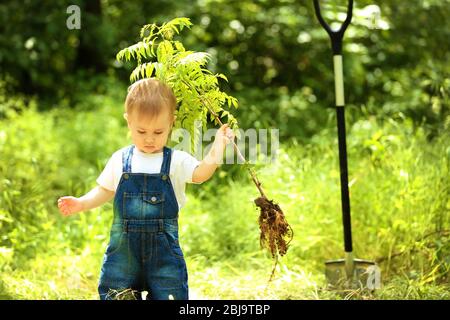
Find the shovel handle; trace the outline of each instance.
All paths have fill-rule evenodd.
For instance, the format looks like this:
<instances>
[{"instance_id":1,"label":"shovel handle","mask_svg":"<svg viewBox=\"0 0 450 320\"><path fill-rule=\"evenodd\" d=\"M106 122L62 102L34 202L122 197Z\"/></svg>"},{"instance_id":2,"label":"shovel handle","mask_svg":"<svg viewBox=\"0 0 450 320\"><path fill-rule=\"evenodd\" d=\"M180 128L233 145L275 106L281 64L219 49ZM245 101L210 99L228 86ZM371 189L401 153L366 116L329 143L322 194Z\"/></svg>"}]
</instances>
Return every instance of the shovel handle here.
<instances>
[{"instance_id":1,"label":"shovel handle","mask_svg":"<svg viewBox=\"0 0 450 320\"><path fill-rule=\"evenodd\" d=\"M339 29L334 32L330 27L325 21L322 16L320 7L319 0L314 0L315 13L322 27L326 30L330 37L332 45L333 55L340 55L342 50L342 39L345 32L352 19L353 0L349 0L347 10L347 15L345 20Z\"/></svg>"},{"instance_id":2,"label":"shovel handle","mask_svg":"<svg viewBox=\"0 0 450 320\"><path fill-rule=\"evenodd\" d=\"M342 60L342 40L345 32L352 19L353 0L349 0L347 10L347 15L345 20L339 29L334 32L322 17L319 2L319 0L314 0L315 13L321 25L327 32L330 37L332 46L335 81L335 92L338 134L339 155L340 175L341 198L344 239L344 244L345 252L352 253L352 237L351 224L350 201L348 185L347 150L346 145L345 110L343 73Z\"/></svg>"}]
</instances>

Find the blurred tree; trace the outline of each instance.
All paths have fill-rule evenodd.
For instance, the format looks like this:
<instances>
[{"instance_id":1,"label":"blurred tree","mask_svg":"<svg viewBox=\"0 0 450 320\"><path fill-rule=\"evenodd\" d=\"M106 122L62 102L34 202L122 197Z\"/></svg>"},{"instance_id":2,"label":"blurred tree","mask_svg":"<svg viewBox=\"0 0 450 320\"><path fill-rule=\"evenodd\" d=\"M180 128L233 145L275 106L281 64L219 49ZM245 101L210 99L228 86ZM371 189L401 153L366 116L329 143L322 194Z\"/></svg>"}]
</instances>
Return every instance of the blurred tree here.
<instances>
[{"instance_id":1,"label":"blurred tree","mask_svg":"<svg viewBox=\"0 0 450 320\"><path fill-rule=\"evenodd\" d=\"M238 114L242 126L270 126L283 127L282 136L308 136L325 127L334 104L332 61L329 39L316 20L311 1L279 0L197 0L161 1L143 0L125 2L118 0L64 0L22 1L4 0L0 5L0 19L5 22L0 25L0 80L9 82L4 88L59 100L72 97L77 92L97 90L97 84L102 82L94 77L103 74L113 75L129 84L128 75L134 66L114 60L117 50L137 42L140 28L146 23L162 23L178 16L189 16L194 24L193 31L182 40L187 47L197 51L207 51L213 57L209 65L214 71L229 74L229 91L243 102ZM362 116L360 111L388 118L400 113L415 120L419 124L446 128L450 127L449 109L450 39L450 0L412 0L407 2L356 0L354 18L344 38L344 64L346 99L350 111L349 118ZM322 0L324 15L328 22L342 21L346 0ZM82 30L66 29L67 7L73 3L81 8Z\"/></svg>"},{"instance_id":2,"label":"blurred tree","mask_svg":"<svg viewBox=\"0 0 450 320\"><path fill-rule=\"evenodd\" d=\"M10 81L8 87L15 91L38 95L42 98L60 99L70 97L76 92L84 88L82 82L89 82L91 78L114 68L116 49L133 41L129 34L137 35L140 27L155 16L168 12L174 8L171 1L155 1L145 0L130 2L114 0L61 0L23 1L5 0L0 3L0 18L4 23L0 24L0 81ZM81 11L81 29L67 29L66 22L69 16L66 9L71 5L78 5Z\"/></svg>"},{"instance_id":3,"label":"blurred tree","mask_svg":"<svg viewBox=\"0 0 450 320\"><path fill-rule=\"evenodd\" d=\"M1 76L3 80L9 75L14 79L14 85L15 89L29 94L38 93L47 88L58 87L60 78L68 69L68 64L74 57L73 42L68 42L68 31L65 26L66 16L66 9L69 4L69 0L56 1L17 1L7 0L0 3L0 15L2 23L0 27L0 60Z\"/></svg>"},{"instance_id":4,"label":"blurred tree","mask_svg":"<svg viewBox=\"0 0 450 320\"><path fill-rule=\"evenodd\" d=\"M108 46L104 30L101 29L102 23L102 9L100 0L88 0L83 2L83 6L81 9L83 13L83 28L84 32L80 32L79 43L77 52L77 56L75 64L77 68L93 69L97 72L105 72L109 63L105 58L111 50L113 46Z\"/></svg>"},{"instance_id":5,"label":"blurred tree","mask_svg":"<svg viewBox=\"0 0 450 320\"><path fill-rule=\"evenodd\" d=\"M316 20L311 1L255 1L245 0L237 1L203 0L188 9L188 15L196 25L193 30L196 36L192 43L213 54L217 71L229 74L231 88L241 100L245 102L237 115L243 126L255 123L241 120L247 118L266 125L286 126L283 131L287 136L307 136L321 129L329 117L318 106L333 108L334 104L334 95L331 51L328 37ZM350 118L361 116L360 108L374 115L388 118L400 113L412 118L419 124L426 123L436 127L450 127L449 87L450 61L450 24L446 18L450 13L450 1L432 1L414 0L403 3L396 1L362 1L355 1L353 21L345 36L344 47L345 86ZM339 22L345 18L346 0L323 1L324 15L328 22ZM260 89L256 93L251 88Z\"/></svg>"}]
</instances>

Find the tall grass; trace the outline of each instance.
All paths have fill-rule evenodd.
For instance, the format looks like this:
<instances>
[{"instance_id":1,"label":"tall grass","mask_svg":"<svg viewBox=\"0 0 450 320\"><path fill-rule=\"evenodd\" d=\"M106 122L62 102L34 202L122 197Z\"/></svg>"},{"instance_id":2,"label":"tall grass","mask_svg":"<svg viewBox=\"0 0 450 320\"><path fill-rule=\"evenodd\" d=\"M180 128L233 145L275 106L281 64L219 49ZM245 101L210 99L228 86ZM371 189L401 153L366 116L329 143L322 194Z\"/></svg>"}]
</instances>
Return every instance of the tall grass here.
<instances>
[{"instance_id":1,"label":"tall grass","mask_svg":"<svg viewBox=\"0 0 450 320\"><path fill-rule=\"evenodd\" d=\"M281 259L273 283L266 285L273 264L269 254L259 248L258 213L252 201L257 195L256 190L245 174L231 178L225 165L210 182L188 186L188 202L180 217L180 241L188 262L192 298L265 299L341 299L349 298L372 299L449 299L450 237L450 188L449 177L450 142L448 133L443 133L432 140L427 139L427 132L413 127L407 119L400 118L381 121L370 117L350 124L348 130L348 150L354 248L357 257L378 261L381 268L383 288L375 292L351 292L341 293L325 290L324 260L343 257L337 141L332 127L316 135L307 144L294 141L282 142L276 161L256 168L269 198L279 203L295 233L288 254ZM111 153L129 142L125 125L121 117L123 96L88 96L84 106L72 109L66 107L43 113L30 109L0 122L0 299L97 299L96 289L101 259L107 243L112 214L112 204L69 218L61 218L56 207L56 198L67 194L80 195L95 185L95 180Z\"/></svg>"}]
</instances>

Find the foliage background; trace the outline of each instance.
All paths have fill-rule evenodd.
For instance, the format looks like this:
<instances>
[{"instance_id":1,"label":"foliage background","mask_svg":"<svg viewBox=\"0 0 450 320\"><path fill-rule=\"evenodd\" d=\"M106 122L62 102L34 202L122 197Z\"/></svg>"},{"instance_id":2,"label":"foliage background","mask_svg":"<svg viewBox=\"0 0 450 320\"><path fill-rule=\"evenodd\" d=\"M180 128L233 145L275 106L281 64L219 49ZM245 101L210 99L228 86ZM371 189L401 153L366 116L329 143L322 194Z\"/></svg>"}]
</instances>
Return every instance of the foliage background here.
<instances>
[{"instance_id":1,"label":"foliage background","mask_svg":"<svg viewBox=\"0 0 450 320\"><path fill-rule=\"evenodd\" d=\"M224 165L211 181L199 186L188 186L188 203L181 215L181 243L188 262L192 297L239 299L243 298L294 299L448 299L450 258L449 235L450 188L449 184L450 68L449 62L450 1L425 0L399 1L355 1L354 19L343 40L347 131L355 253L359 257L378 261L382 271L383 289L373 292L338 292L326 290L322 262L343 256L340 214L337 142L335 127L332 61L328 37L315 19L311 1L252 1L248 0L146 1L121 2L116 0L74 1L6 1L0 6L0 66L0 298L5 299L96 299L97 278L112 216L112 204L66 219L59 216L55 200L63 194L81 195L95 185L95 180L112 152L129 143L125 124L121 115L132 64L115 61L118 50L139 41L139 29L146 23L161 23L178 16L188 16L194 24L191 31L182 33L181 40L188 49L211 53L210 70L227 75L229 83L222 83L223 90L238 98L240 106L234 113L242 128L280 129L280 151L275 162L256 166L269 197L278 200L294 229L295 237L288 254L282 259L274 282L266 287L271 268L271 259L259 249L255 190L244 171L237 165ZM66 29L67 7L72 4L81 6L81 30ZM328 21L339 20L345 1L323 1Z\"/></svg>"}]
</instances>

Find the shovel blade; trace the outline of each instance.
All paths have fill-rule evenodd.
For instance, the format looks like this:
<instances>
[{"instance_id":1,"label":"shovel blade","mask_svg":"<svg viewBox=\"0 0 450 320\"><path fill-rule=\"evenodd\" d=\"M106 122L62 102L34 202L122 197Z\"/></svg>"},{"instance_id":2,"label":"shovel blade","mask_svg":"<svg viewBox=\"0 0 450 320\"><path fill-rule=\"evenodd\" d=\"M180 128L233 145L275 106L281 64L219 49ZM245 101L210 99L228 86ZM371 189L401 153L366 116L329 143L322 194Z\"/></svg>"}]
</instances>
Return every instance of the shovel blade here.
<instances>
[{"instance_id":1,"label":"shovel blade","mask_svg":"<svg viewBox=\"0 0 450 320\"><path fill-rule=\"evenodd\" d=\"M341 287L357 289L358 288L366 288L371 290L380 288L380 268L372 261L357 259L353 259L353 271L349 277L348 272L348 260L344 259L340 259L336 260L325 261L325 272L327 281L330 286L334 288L343 288Z\"/></svg>"}]
</instances>

